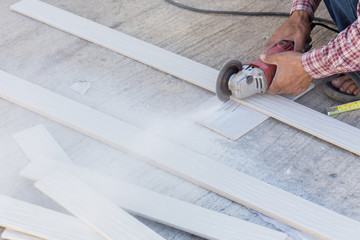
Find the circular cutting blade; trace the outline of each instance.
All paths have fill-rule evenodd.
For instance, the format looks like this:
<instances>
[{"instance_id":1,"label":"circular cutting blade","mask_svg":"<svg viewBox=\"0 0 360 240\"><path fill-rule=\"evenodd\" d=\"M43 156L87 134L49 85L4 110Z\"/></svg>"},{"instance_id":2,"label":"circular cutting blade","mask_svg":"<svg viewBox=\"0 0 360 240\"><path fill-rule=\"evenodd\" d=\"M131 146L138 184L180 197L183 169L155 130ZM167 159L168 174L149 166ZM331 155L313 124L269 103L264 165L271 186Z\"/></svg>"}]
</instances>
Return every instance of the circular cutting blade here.
<instances>
[{"instance_id":1,"label":"circular cutting blade","mask_svg":"<svg viewBox=\"0 0 360 240\"><path fill-rule=\"evenodd\" d=\"M242 70L242 63L238 60L232 60L226 63L225 63L219 72L219 73L216 84L216 94L219 100L225 102L229 100L231 95L232 94L230 89L229 88L228 83L232 75L236 74L240 71Z\"/></svg>"}]
</instances>

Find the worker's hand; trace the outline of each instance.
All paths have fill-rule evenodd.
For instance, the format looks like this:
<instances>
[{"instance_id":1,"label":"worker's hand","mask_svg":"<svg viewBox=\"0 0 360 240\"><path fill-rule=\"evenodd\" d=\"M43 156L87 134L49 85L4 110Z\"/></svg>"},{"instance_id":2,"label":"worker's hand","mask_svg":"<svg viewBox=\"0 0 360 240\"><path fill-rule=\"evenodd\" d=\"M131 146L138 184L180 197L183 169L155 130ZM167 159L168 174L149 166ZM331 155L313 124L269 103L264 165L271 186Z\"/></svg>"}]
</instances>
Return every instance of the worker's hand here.
<instances>
[{"instance_id":1,"label":"worker's hand","mask_svg":"<svg viewBox=\"0 0 360 240\"><path fill-rule=\"evenodd\" d=\"M263 49L263 53L265 53L272 47L277 43L283 40L288 40L294 42L294 51L300 52L304 52L307 39L310 37L311 27L311 22L310 15L306 11L302 11L294 11L287 21L282 24L273 34L269 41L265 45Z\"/></svg>"},{"instance_id":2,"label":"worker's hand","mask_svg":"<svg viewBox=\"0 0 360 240\"><path fill-rule=\"evenodd\" d=\"M277 65L277 70L271 85L268 90L269 93L277 94L281 94L286 93L293 94L294 96L298 95L307 89L312 81L312 77L306 72L302 66L301 61L302 53L295 52L291 51L286 51L288 52L283 52L269 55L261 54L260 59L264 62L270 64Z\"/></svg>"}]
</instances>

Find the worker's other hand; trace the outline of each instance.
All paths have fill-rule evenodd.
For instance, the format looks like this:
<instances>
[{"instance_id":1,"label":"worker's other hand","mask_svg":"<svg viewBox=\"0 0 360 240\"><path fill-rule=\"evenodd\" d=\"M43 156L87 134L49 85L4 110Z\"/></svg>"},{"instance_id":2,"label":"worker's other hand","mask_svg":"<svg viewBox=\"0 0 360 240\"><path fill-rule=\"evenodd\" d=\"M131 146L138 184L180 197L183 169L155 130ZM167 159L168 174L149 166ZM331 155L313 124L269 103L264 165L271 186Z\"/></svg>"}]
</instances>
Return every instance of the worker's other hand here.
<instances>
[{"instance_id":1,"label":"worker's other hand","mask_svg":"<svg viewBox=\"0 0 360 240\"><path fill-rule=\"evenodd\" d=\"M310 15L305 11L298 10L300 11L294 11L290 17L275 31L269 41L265 45L263 49L263 53L265 53L272 47L277 43L283 40L288 40L294 42L294 51L300 52L304 52L307 39L310 37L311 27L311 22Z\"/></svg>"},{"instance_id":2,"label":"worker's other hand","mask_svg":"<svg viewBox=\"0 0 360 240\"><path fill-rule=\"evenodd\" d=\"M289 94L298 95L304 91L307 90L312 80L312 78L304 69L301 63L301 57L304 54L292 51L288 51L269 55L261 54L260 59L264 62L270 64L277 65L277 70L271 85L268 90L269 93L277 94L281 94L285 93Z\"/></svg>"}]
</instances>

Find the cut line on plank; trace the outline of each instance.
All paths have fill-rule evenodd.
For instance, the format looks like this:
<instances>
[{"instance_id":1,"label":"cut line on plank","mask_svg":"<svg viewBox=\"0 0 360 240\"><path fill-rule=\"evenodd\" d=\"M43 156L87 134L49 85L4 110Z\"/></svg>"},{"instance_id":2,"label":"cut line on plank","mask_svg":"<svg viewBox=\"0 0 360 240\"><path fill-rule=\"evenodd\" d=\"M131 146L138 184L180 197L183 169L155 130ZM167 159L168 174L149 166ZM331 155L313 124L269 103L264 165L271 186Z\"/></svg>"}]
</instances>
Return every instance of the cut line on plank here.
<instances>
[{"instance_id":1,"label":"cut line on plank","mask_svg":"<svg viewBox=\"0 0 360 240\"><path fill-rule=\"evenodd\" d=\"M203 113L199 119L195 119L196 122L205 127L230 139L235 141L253 129L269 117L258 111L249 111L248 108L244 108L243 105L236 101L230 100L220 105L221 102L216 98L218 97L214 97L199 107L198 112ZM315 86L312 82L308 89L301 94L297 96L287 95L281 95L290 100L294 101L301 97L315 87Z\"/></svg>"},{"instance_id":2,"label":"cut line on plank","mask_svg":"<svg viewBox=\"0 0 360 240\"><path fill-rule=\"evenodd\" d=\"M248 111L248 108L244 108L242 104L231 100L224 103L220 102L217 97L213 97L203 104L198 107L195 112L197 117L194 121L200 125L209 129L225 137L235 141L259 125L259 123L265 121L269 117L257 111ZM254 122L253 119L259 120Z\"/></svg>"},{"instance_id":3,"label":"cut line on plank","mask_svg":"<svg viewBox=\"0 0 360 240\"><path fill-rule=\"evenodd\" d=\"M277 188L247 175L225 166L202 155L158 136L146 134L143 130L69 99L4 72L0 70L0 97L4 98L80 132L135 156L173 174L225 197L285 223L308 234L321 239L354 239L360 239L358 232L360 228L360 223ZM93 121L88 121L89 117Z\"/></svg>"}]
</instances>

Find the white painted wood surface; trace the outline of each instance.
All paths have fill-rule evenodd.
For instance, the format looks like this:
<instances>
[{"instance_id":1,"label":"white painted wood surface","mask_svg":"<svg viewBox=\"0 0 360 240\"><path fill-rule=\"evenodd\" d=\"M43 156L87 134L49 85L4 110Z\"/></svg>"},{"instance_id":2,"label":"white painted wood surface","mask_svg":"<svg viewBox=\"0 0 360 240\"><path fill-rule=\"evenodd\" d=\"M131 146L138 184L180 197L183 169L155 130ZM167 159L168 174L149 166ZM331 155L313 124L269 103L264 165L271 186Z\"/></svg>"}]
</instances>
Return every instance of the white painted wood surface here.
<instances>
[{"instance_id":1,"label":"white painted wood surface","mask_svg":"<svg viewBox=\"0 0 360 240\"><path fill-rule=\"evenodd\" d=\"M244 100L237 99L233 98L232 100L236 101L262 112L278 120L321 139L358 155L360 155L360 145L358 144L360 141L360 129L357 128L306 107L300 104L296 103L275 95L258 96L253 96Z\"/></svg>"},{"instance_id":2,"label":"white painted wood surface","mask_svg":"<svg viewBox=\"0 0 360 240\"><path fill-rule=\"evenodd\" d=\"M1 236L3 239L12 240L42 240L42 238L40 238L33 236L20 232L9 229L5 229L2 234Z\"/></svg>"},{"instance_id":3,"label":"white painted wood surface","mask_svg":"<svg viewBox=\"0 0 360 240\"><path fill-rule=\"evenodd\" d=\"M55 140L48 132L44 126L39 125L14 134L18 143L31 162L21 173L22 176L32 180L37 181L51 173L60 170L68 171L125 210L139 216L153 220L207 239L218 240L236 240L240 238L250 240L259 240L286 239L286 234L278 232L232 217L213 211L151 191L136 186L122 181L113 179L77 166L73 164L69 164L71 161L67 155L56 155L46 150L41 150L41 146L45 144L56 153L62 150ZM30 142L39 135L40 140L35 140L35 144ZM47 156L54 156L53 161ZM46 132L46 136L38 134Z\"/></svg>"},{"instance_id":4,"label":"white painted wood surface","mask_svg":"<svg viewBox=\"0 0 360 240\"><path fill-rule=\"evenodd\" d=\"M112 202L104 197L96 191L66 171L57 171L40 180L35 183L35 187L51 198L65 208L74 215L90 226L107 239L112 240L141 240L145 239L150 240L164 240L164 238L159 235L135 218L117 206Z\"/></svg>"},{"instance_id":5,"label":"white painted wood surface","mask_svg":"<svg viewBox=\"0 0 360 240\"><path fill-rule=\"evenodd\" d=\"M37 0L23 0L11 6L11 10L15 11L71 34L136 60L177 77L186 81L215 93L215 88L218 71L204 65L178 55L166 50L140 40L107 27L86 19ZM236 109L246 115L247 119L241 118L237 118L239 134L244 134L263 122L269 117L242 105ZM251 121L246 120L251 117Z\"/></svg>"},{"instance_id":6,"label":"white painted wood surface","mask_svg":"<svg viewBox=\"0 0 360 240\"><path fill-rule=\"evenodd\" d=\"M156 166L225 197L258 211L318 238L323 239L360 239L360 235L356 232L360 227L360 223L344 216L338 214L270 185L218 163L202 155L155 135L149 134L138 128L123 122L71 100L6 73L0 71L0 96L6 99L47 117L117 148L132 154ZM88 121L89 117L93 121Z\"/></svg>"},{"instance_id":7,"label":"white painted wood surface","mask_svg":"<svg viewBox=\"0 0 360 240\"><path fill-rule=\"evenodd\" d=\"M63 214L47 209L27 203L2 195L0 195L0 225L7 228L42 238L52 240L81 240L79 239L88 240L93 239L99 240L104 239L94 231L74 217Z\"/></svg>"}]
</instances>

